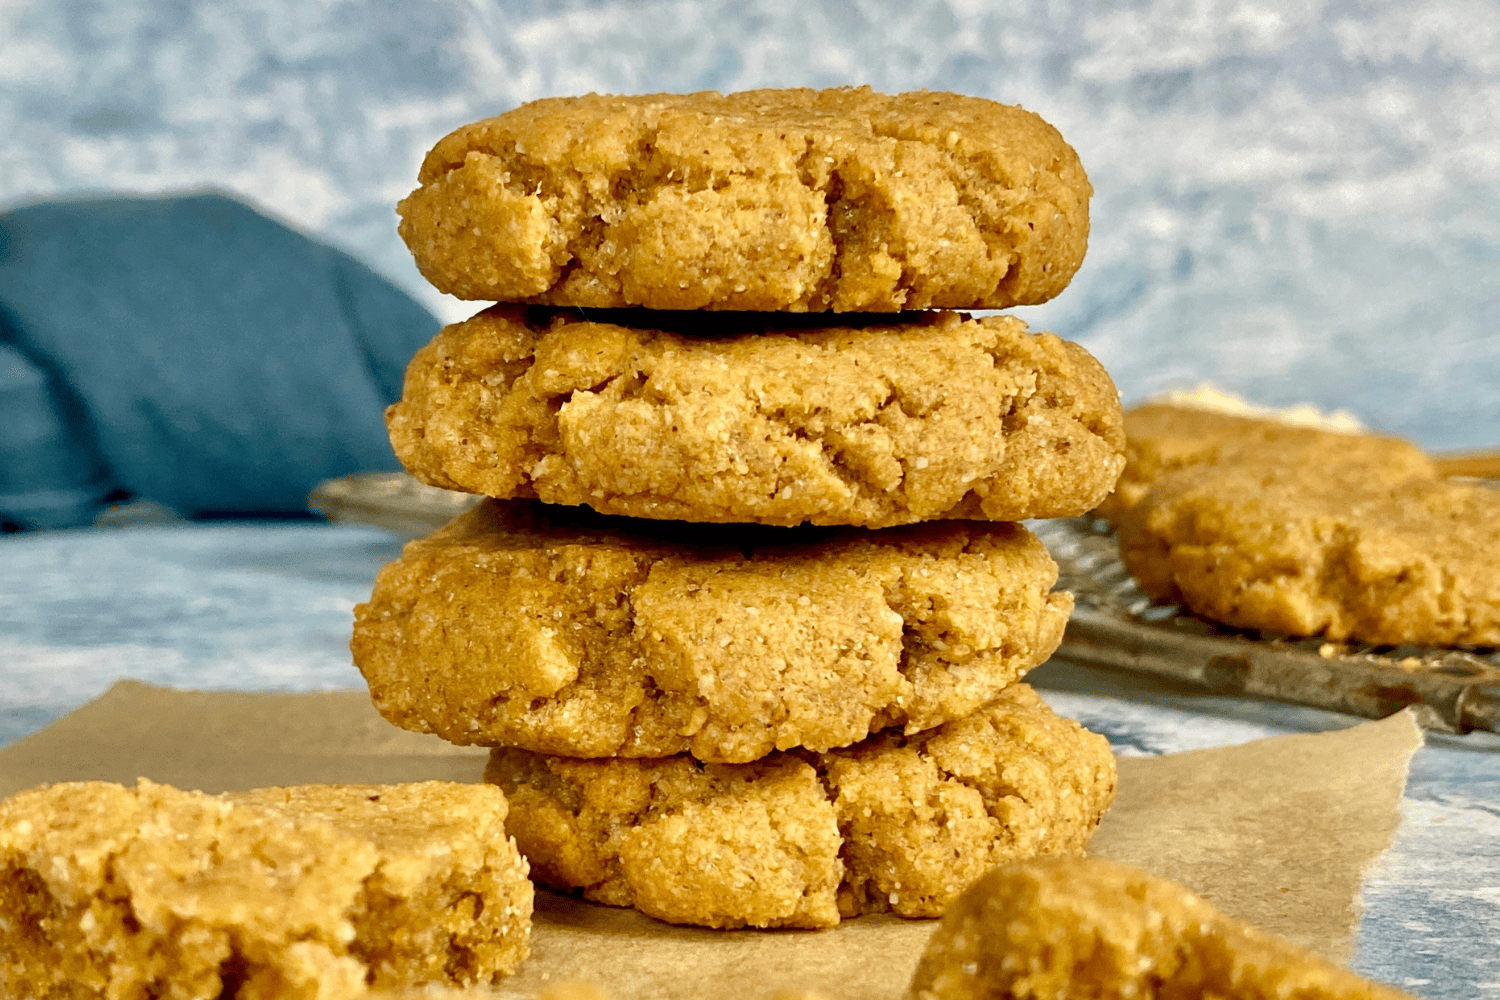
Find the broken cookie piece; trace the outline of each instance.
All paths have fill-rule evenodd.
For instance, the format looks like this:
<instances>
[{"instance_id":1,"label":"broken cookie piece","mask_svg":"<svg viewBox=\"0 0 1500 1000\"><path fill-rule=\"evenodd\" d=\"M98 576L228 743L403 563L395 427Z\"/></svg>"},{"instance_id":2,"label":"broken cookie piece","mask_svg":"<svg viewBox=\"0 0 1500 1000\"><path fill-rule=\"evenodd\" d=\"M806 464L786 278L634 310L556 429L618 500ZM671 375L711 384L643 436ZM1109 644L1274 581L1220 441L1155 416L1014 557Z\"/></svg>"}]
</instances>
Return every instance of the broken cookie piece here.
<instances>
[{"instance_id":1,"label":"broken cookie piece","mask_svg":"<svg viewBox=\"0 0 1500 1000\"><path fill-rule=\"evenodd\" d=\"M527 953L533 894L525 863L505 829L506 801L494 787L437 782L390 786L295 786L212 796L142 781L134 788L103 782L64 783L30 789L0 802L0 996L199 1000L231 996L244 1000L341 1000L377 987L492 984L515 968Z\"/></svg>"},{"instance_id":2,"label":"broken cookie piece","mask_svg":"<svg viewBox=\"0 0 1500 1000\"><path fill-rule=\"evenodd\" d=\"M1223 998L1227 1000L1412 1000L1404 993L1369 981L1292 943L1227 917L1181 885L1099 859L1052 857L1013 862L986 874L953 903L932 936L910 986L907 1000L1137 1000L1149 997Z\"/></svg>"}]
</instances>

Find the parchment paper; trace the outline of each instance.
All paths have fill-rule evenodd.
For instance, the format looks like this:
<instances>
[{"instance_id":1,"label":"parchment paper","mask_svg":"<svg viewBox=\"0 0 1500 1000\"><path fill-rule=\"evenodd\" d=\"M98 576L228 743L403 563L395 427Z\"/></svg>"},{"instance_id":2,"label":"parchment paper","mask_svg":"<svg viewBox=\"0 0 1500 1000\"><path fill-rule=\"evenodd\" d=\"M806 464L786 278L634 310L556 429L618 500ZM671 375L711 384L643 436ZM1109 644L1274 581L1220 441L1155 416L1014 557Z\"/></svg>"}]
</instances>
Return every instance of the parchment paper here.
<instances>
[{"instance_id":1,"label":"parchment paper","mask_svg":"<svg viewBox=\"0 0 1500 1000\"><path fill-rule=\"evenodd\" d=\"M1299 941L1337 961L1348 961L1357 916L1361 873L1391 843L1410 758L1421 742L1420 731L1406 713L1332 733L1278 737L1233 747L1148 758L1120 759L1120 793L1090 851L1184 882L1234 916ZM132 783L139 777L209 792L305 782L392 782L428 779L479 781L486 754L396 729L381 720L360 691L291 695L183 692L123 681L95 701L0 753L0 796L43 782L97 778ZM531 957L500 991L503 996L527 997L564 978L600 983L615 1000L769 996L781 989L816 990L834 1000L896 998L903 993L933 923L866 916L827 931L716 931L668 926L637 914L539 891Z\"/></svg>"}]
</instances>

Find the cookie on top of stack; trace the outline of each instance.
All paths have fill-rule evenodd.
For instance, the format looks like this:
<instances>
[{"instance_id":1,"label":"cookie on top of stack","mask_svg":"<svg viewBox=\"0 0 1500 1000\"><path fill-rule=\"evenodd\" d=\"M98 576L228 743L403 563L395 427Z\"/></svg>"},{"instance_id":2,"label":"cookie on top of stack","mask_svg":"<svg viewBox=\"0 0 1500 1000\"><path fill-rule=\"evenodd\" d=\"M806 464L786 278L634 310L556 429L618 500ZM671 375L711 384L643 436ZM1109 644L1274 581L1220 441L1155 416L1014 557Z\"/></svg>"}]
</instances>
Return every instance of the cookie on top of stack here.
<instances>
[{"instance_id":1,"label":"cookie on top of stack","mask_svg":"<svg viewBox=\"0 0 1500 1000\"><path fill-rule=\"evenodd\" d=\"M672 921L713 926L828 926L864 912L933 916L986 868L1008 858L1081 850L1114 793L1114 763L1105 740L1056 715L1019 679L1057 647L1072 604L1044 547L1017 521L1085 513L1109 492L1124 462L1117 392L1101 366L1082 349L1009 318L949 312L1041 302L1065 288L1084 255L1090 187L1074 152L1041 118L1020 109L960 95L841 89L545 100L457 130L430 151L400 227L422 273L442 291L499 303L445 330L415 357L387 422L398 457L423 482L494 497L404 551L357 610L352 649L380 712L399 726L493 749L487 778L507 792L511 830L541 883Z\"/></svg>"}]
</instances>

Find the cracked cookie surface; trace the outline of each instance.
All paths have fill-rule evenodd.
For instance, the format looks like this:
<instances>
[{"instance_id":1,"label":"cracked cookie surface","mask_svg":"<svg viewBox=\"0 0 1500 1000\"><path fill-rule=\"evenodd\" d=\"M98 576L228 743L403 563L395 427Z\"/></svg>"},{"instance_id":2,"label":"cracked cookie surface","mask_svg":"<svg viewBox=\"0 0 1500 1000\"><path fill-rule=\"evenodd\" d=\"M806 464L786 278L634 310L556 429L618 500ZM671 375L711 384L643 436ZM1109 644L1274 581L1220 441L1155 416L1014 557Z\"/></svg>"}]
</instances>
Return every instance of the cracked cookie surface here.
<instances>
[{"instance_id":1,"label":"cracked cookie surface","mask_svg":"<svg viewBox=\"0 0 1500 1000\"><path fill-rule=\"evenodd\" d=\"M1102 859L1053 857L1016 861L984 875L949 908L931 939L906 994L907 1000L1000 1000L1004 998L1054 998L1058 1000L1132 1000L1143 997L1235 998L1239 1000L1413 1000L1405 993L1372 982L1289 941L1227 917L1184 886Z\"/></svg>"},{"instance_id":2,"label":"cracked cookie surface","mask_svg":"<svg viewBox=\"0 0 1500 1000\"><path fill-rule=\"evenodd\" d=\"M1493 555L1500 549L1500 489L1432 478L1401 478L1382 465L1313 466L1245 459L1187 468L1162 476L1119 523L1122 560L1146 591L1161 600L1184 604L1198 614L1233 626L1301 636L1319 635L1381 644L1500 645L1500 566Z\"/></svg>"},{"instance_id":3,"label":"cracked cookie surface","mask_svg":"<svg viewBox=\"0 0 1500 1000\"><path fill-rule=\"evenodd\" d=\"M211 796L142 781L134 788L103 782L60 783L18 793L0 804L0 996L216 999L223 996L332 1000L364 996L369 987L492 984L519 964L529 948L532 889L525 864L505 830L506 802L496 789L443 782L388 786L297 786Z\"/></svg>"},{"instance_id":4,"label":"cracked cookie surface","mask_svg":"<svg viewBox=\"0 0 1500 1000\"><path fill-rule=\"evenodd\" d=\"M821 750L854 743L883 726L929 729L986 703L1056 649L1072 605L1071 595L1052 592L1057 567L1041 543L1020 524L949 522L873 531L643 522L521 501L487 501L428 538L409 543L400 559L381 570L369 602L356 607L352 651L378 710L392 723L462 744L509 745L578 757L662 757L686 751L707 760L744 762L796 745Z\"/></svg>"},{"instance_id":5,"label":"cracked cookie surface","mask_svg":"<svg viewBox=\"0 0 1500 1000\"><path fill-rule=\"evenodd\" d=\"M1002 308L1045 301L1064 289L1082 261L1087 244L1089 183L1074 151L1051 126L1029 111L974 97L928 91L886 96L861 88L544 99L459 129L437 143L420 167L419 187L399 205L400 231L424 277L440 290L465 299L595 307L853 312L935 308Z\"/></svg>"},{"instance_id":6,"label":"cracked cookie surface","mask_svg":"<svg viewBox=\"0 0 1500 1000\"><path fill-rule=\"evenodd\" d=\"M485 779L501 786L512 804L512 828L538 882L605 904L631 906L664 921L720 927L824 927L861 914L889 911L904 917L933 917L984 871L1005 860L1051 853L1080 853L1114 796L1116 765L1106 740L1053 713L1028 686L1016 683L988 706L939 728L908 736L888 731L837 751L783 751L749 764L702 764L684 755L662 760L580 760L507 749L493 749Z\"/></svg>"},{"instance_id":7,"label":"cracked cookie surface","mask_svg":"<svg viewBox=\"0 0 1500 1000\"><path fill-rule=\"evenodd\" d=\"M713 337L586 320L576 315L497 306L447 328L412 358L401 401L387 409L387 423L395 452L412 475L432 485L501 497L528 497L635 517L691 521L840 524L873 527L955 518L1010 521L1083 514L1108 494L1123 465L1124 436L1117 393L1105 370L1084 349L1048 334L1032 334L1015 318L934 312L894 325L801 329L771 328ZM639 322L669 323L674 317L637 311Z\"/></svg>"},{"instance_id":8,"label":"cracked cookie surface","mask_svg":"<svg viewBox=\"0 0 1500 1000\"><path fill-rule=\"evenodd\" d=\"M1279 420L1269 416L1253 416L1199 407L1149 402L1126 410L1123 420L1126 435L1125 464L1115 489L1093 512L1099 516L1118 522L1145 494L1156 479L1166 474L1193 466L1248 459L1289 465L1302 464L1325 470L1330 475L1345 465L1359 466L1392 482L1438 476L1432 461L1417 446L1401 439L1369 433L1332 430Z\"/></svg>"}]
</instances>

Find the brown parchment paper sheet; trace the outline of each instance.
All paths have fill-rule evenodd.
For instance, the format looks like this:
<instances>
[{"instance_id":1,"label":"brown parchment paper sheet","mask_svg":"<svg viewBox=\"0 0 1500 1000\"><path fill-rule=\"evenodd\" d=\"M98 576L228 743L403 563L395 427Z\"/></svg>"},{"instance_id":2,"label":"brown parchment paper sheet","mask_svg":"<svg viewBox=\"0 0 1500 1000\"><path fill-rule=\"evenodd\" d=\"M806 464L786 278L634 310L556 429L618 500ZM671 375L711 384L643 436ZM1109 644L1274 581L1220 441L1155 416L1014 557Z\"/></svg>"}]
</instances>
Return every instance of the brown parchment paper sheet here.
<instances>
[{"instance_id":1,"label":"brown parchment paper sheet","mask_svg":"<svg viewBox=\"0 0 1500 1000\"><path fill-rule=\"evenodd\" d=\"M1294 939L1339 962L1348 960L1357 923L1361 874L1392 841L1410 759L1422 737L1409 713L1322 734L1283 736L1237 746L1156 757L1120 759L1120 792L1090 851L1184 882L1231 915ZM58 722L0 752L0 796L47 781L99 779L133 783L138 777L211 792L293 783L480 779L486 754L394 728L379 718L362 692L279 694L182 692L126 681ZM539 891L531 957L499 991L502 996L527 997L565 978L599 983L614 1000L720 997L768 998L781 989L815 990L833 1000L901 997L934 924L888 917L862 917L827 931L716 931L668 926L630 911L602 907Z\"/></svg>"}]
</instances>

